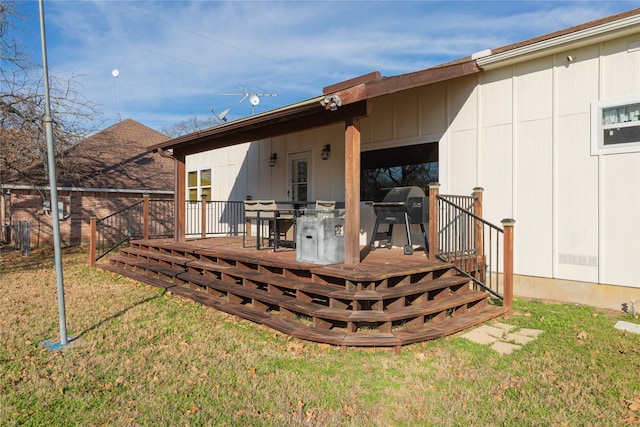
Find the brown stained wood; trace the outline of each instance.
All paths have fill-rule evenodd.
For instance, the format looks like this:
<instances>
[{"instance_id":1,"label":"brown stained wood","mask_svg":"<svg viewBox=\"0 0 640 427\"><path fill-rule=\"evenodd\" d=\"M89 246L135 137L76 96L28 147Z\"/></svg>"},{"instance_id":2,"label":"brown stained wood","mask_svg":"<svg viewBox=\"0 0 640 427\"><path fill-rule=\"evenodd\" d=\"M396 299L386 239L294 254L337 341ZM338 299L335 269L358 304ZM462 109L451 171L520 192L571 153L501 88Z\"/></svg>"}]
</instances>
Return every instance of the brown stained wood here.
<instances>
[{"instance_id":1,"label":"brown stained wood","mask_svg":"<svg viewBox=\"0 0 640 427\"><path fill-rule=\"evenodd\" d=\"M156 259L168 262L174 264L181 264L183 265L191 261L189 258L180 256L170 255L165 254L161 253L155 253L151 256L149 256L149 251L136 248L131 247L127 248L121 248L120 253L126 256L128 255L135 258L136 257L139 259Z\"/></svg>"},{"instance_id":2,"label":"brown stained wood","mask_svg":"<svg viewBox=\"0 0 640 427\"><path fill-rule=\"evenodd\" d=\"M403 345L440 338L451 335L476 325L480 324L504 314L504 307L488 306L481 309L467 312L465 316L461 316L453 318L448 318L437 324L426 327L414 329L405 329L394 333L403 344Z\"/></svg>"},{"instance_id":3,"label":"brown stained wood","mask_svg":"<svg viewBox=\"0 0 640 427\"><path fill-rule=\"evenodd\" d=\"M137 281L148 284L154 286L166 289L176 286L175 284L167 282L161 279L149 277L143 274L128 270L125 270L122 268L112 264L100 264L99 267L103 269L129 277Z\"/></svg>"},{"instance_id":4,"label":"brown stained wood","mask_svg":"<svg viewBox=\"0 0 640 427\"><path fill-rule=\"evenodd\" d=\"M343 90L351 88L355 86L361 85L368 82L380 80L382 77L379 71L375 71L370 73L347 80L333 85L327 86L323 88L323 94L325 95L337 92Z\"/></svg>"},{"instance_id":5,"label":"brown stained wood","mask_svg":"<svg viewBox=\"0 0 640 427\"><path fill-rule=\"evenodd\" d=\"M345 230L344 243L345 265L355 265L360 264L360 248L359 243L360 221L360 147L361 143L360 134L360 121L356 119L347 122L345 132Z\"/></svg>"},{"instance_id":6,"label":"brown stained wood","mask_svg":"<svg viewBox=\"0 0 640 427\"><path fill-rule=\"evenodd\" d=\"M175 170L174 177L175 181L174 204L175 209L174 216L174 238L175 242L182 242L186 241L185 233L186 231L186 179L186 159L184 154L180 154L177 150L174 150L174 162Z\"/></svg>"},{"instance_id":7,"label":"brown stained wood","mask_svg":"<svg viewBox=\"0 0 640 427\"><path fill-rule=\"evenodd\" d=\"M242 248L242 238L205 239L177 243L170 240L150 240L132 241L131 247L112 257L102 267L169 291L238 317L262 324L300 339L342 346L397 347L455 330L504 313L503 307L496 308L487 304L487 294L469 288L467 278L451 275L451 264L429 262L424 256L406 256L400 251L386 250L379 254L369 254L361 264L324 266L296 262L294 251L287 253ZM363 278L367 280L352 281L343 276Z\"/></svg>"}]
</instances>

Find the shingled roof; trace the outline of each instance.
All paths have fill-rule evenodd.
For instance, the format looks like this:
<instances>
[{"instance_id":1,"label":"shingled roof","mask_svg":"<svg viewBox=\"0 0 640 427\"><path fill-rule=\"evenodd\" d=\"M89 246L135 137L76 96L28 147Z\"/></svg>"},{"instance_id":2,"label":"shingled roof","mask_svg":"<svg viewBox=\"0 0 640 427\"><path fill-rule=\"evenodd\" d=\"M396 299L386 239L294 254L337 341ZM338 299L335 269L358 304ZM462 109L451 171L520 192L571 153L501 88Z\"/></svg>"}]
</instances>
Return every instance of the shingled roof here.
<instances>
[{"instance_id":1,"label":"shingled roof","mask_svg":"<svg viewBox=\"0 0 640 427\"><path fill-rule=\"evenodd\" d=\"M76 143L57 158L57 175L58 187L82 190L127 190L139 192L146 191L173 191L174 183L173 173L174 167L172 159L148 151L149 147L168 140L168 137L132 119L127 119ZM14 185L49 186L48 178L44 173L44 164L36 164L29 169L19 181L12 179L9 183Z\"/></svg>"}]
</instances>

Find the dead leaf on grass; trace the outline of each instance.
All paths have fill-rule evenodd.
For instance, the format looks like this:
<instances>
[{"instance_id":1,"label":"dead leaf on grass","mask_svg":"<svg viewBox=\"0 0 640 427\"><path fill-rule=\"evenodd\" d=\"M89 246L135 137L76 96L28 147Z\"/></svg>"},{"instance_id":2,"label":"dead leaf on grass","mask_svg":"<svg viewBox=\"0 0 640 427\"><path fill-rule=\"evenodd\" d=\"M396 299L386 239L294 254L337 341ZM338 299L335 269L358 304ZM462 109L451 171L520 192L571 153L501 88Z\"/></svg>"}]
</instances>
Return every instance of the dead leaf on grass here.
<instances>
[{"instance_id":1,"label":"dead leaf on grass","mask_svg":"<svg viewBox=\"0 0 640 427\"><path fill-rule=\"evenodd\" d=\"M635 395L633 400L625 400L626 404L627 402L628 409L634 412L640 412L640 394L636 396Z\"/></svg>"},{"instance_id":2,"label":"dead leaf on grass","mask_svg":"<svg viewBox=\"0 0 640 427\"><path fill-rule=\"evenodd\" d=\"M290 352L297 353L301 353L304 349L304 345L302 342L296 341L292 341L288 343L287 342L286 350Z\"/></svg>"},{"instance_id":3,"label":"dead leaf on grass","mask_svg":"<svg viewBox=\"0 0 640 427\"><path fill-rule=\"evenodd\" d=\"M343 409L344 414L347 416L351 417L355 415L355 411L354 408L348 405L345 405Z\"/></svg>"}]
</instances>

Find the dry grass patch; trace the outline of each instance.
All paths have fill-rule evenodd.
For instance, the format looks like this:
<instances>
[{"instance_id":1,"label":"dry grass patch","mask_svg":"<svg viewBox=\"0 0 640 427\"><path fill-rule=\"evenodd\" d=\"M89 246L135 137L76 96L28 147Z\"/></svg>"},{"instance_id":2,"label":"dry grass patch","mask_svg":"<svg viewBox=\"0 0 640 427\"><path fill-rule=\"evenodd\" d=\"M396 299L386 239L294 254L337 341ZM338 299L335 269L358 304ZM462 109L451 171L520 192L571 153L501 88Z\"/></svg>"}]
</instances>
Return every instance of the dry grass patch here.
<instances>
[{"instance_id":1,"label":"dry grass patch","mask_svg":"<svg viewBox=\"0 0 640 427\"><path fill-rule=\"evenodd\" d=\"M613 329L614 321L630 317L583 307L516 301L517 314L501 321L523 328L543 329L545 333L509 356L500 356L487 347L454 337L408 346L399 357L388 351L372 349L350 349L344 353L333 347L303 342L105 271L88 269L86 253L73 251L63 255L68 335L80 337L85 344L59 352L47 350L41 344L45 339L56 339L59 330L55 276L52 256L45 252L28 258L3 256L0 289L0 425L91 425L95 426L146 425L360 426L467 425L631 425L640 423L640 336Z\"/></svg>"}]
</instances>

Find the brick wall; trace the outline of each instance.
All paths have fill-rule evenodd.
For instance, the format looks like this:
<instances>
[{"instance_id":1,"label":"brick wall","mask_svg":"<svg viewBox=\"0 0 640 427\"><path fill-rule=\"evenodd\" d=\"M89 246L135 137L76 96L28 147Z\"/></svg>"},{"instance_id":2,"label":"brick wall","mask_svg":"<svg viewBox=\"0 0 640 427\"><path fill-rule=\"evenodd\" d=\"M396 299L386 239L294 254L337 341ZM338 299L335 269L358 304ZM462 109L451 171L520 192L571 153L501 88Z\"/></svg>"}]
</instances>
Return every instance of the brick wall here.
<instances>
[{"instance_id":1,"label":"brick wall","mask_svg":"<svg viewBox=\"0 0 640 427\"><path fill-rule=\"evenodd\" d=\"M60 229L62 245L76 245L89 242L90 224L89 217L94 216L102 218L143 200L143 194L124 193L65 191L58 191L58 201L63 203L64 207L62 212L66 218L60 221ZM53 243L52 219L50 211L46 212L43 208L43 200L50 195L37 190L11 190L10 195L3 194L4 206L3 212L5 217L10 213L12 222L19 221L28 221L30 225L31 241L32 247ZM173 200L173 195L152 195L151 199L162 199ZM8 218L3 218L3 224L8 223Z\"/></svg>"}]
</instances>

